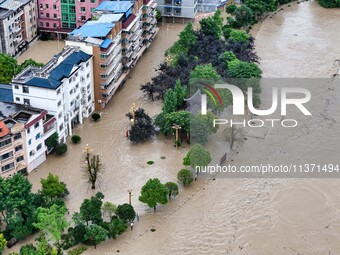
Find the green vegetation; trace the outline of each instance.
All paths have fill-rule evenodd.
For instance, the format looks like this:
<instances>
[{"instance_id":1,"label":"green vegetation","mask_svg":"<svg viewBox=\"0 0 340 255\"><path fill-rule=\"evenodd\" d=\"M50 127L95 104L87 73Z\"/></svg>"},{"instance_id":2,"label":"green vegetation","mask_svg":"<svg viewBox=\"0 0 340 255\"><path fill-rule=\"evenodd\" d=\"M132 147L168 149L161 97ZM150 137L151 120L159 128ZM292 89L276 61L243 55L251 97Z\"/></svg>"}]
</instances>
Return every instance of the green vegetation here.
<instances>
[{"instance_id":1,"label":"green vegetation","mask_svg":"<svg viewBox=\"0 0 340 255\"><path fill-rule=\"evenodd\" d=\"M134 208L129 204L125 204L127 203L120 205L117 208L116 213L119 218L124 221L127 222L133 221L136 215Z\"/></svg>"},{"instance_id":2,"label":"green vegetation","mask_svg":"<svg viewBox=\"0 0 340 255\"><path fill-rule=\"evenodd\" d=\"M56 154L60 156L61 155L65 154L67 151L67 144L63 143L58 143L54 148Z\"/></svg>"},{"instance_id":3,"label":"green vegetation","mask_svg":"<svg viewBox=\"0 0 340 255\"><path fill-rule=\"evenodd\" d=\"M336 7L340 8L340 1L338 0L318 0L321 6L327 8L336 8Z\"/></svg>"},{"instance_id":4,"label":"green vegetation","mask_svg":"<svg viewBox=\"0 0 340 255\"><path fill-rule=\"evenodd\" d=\"M210 152L203 147L203 146L199 144L194 144L189 151L183 159L183 164L186 166L190 166L194 169L196 169L196 167L203 167L208 166L212 159L211 158Z\"/></svg>"},{"instance_id":5,"label":"green vegetation","mask_svg":"<svg viewBox=\"0 0 340 255\"><path fill-rule=\"evenodd\" d=\"M179 171L177 176L178 182L184 186L193 182L193 175L191 171L187 169L183 169Z\"/></svg>"},{"instance_id":6,"label":"green vegetation","mask_svg":"<svg viewBox=\"0 0 340 255\"><path fill-rule=\"evenodd\" d=\"M136 143L143 142L151 138L155 135L155 129L152 122L153 122L150 116L146 113L144 109L140 108L138 108L133 114L130 112L125 115L130 119L132 123L129 132L129 140L132 142Z\"/></svg>"},{"instance_id":7,"label":"green vegetation","mask_svg":"<svg viewBox=\"0 0 340 255\"><path fill-rule=\"evenodd\" d=\"M150 160L148 161L147 162L148 165L153 165L154 163L154 161Z\"/></svg>"},{"instance_id":8,"label":"green vegetation","mask_svg":"<svg viewBox=\"0 0 340 255\"><path fill-rule=\"evenodd\" d=\"M57 145L59 140L58 135L56 132L52 134L49 138L45 140L45 143L48 149L49 150L53 150L56 146Z\"/></svg>"},{"instance_id":9,"label":"green vegetation","mask_svg":"<svg viewBox=\"0 0 340 255\"><path fill-rule=\"evenodd\" d=\"M44 65L31 59L28 59L24 61L21 65L18 64L16 59L6 54L2 53L0 53L0 83L2 83L9 84L12 80L13 77L19 73L29 65L37 66L39 67Z\"/></svg>"},{"instance_id":10,"label":"green vegetation","mask_svg":"<svg viewBox=\"0 0 340 255\"><path fill-rule=\"evenodd\" d=\"M167 196L168 198L168 189L160 182L158 178L153 178L155 179L149 179L146 184L142 187L141 194L139 197L139 201L140 201L147 204L150 208L154 208L154 212L156 209L157 204L166 204L168 201Z\"/></svg>"},{"instance_id":11,"label":"green vegetation","mask_svg":"<svg viewBox=\"0 0 340 255\"><path fill-rule=\"evenodd\" d=\"M6 247L7 241L2 233L0 233L0 255L3 253Z\"/></svg>"},{"instance_id":12,"label":"green vegetation","mask_svg":"<svg viewBox=\"0 0 340 255\"><path fill-rule=\"evenodd\" d=\"M76 144L80 143L81 139L81 137L77 135L73 135L71 138L72 142L75 144Z\"/></svg>"},{"instance_id":13,"label":"green vegetation","mask_svg":"<svg viewBox=\"0 0 340 255\"><path fill-rule=\"evenodd\" d=\"M165 186L168 190L169 199L171 199L172 195L174 197L178 195L179 191L178 185L176 183L172 182L167 182L166 184L165 182Z\"/></svg>"},{"instance_id":14,"label":"green vegetation","mask_svg":"<svg viewBox=\"0 0 340 255\"><path fill-rule=\"evenodd\" d=\"M96 113L92 113L91 117L94 121L98 121L101 117L101 115L100 114L95 112Z\"/></svg>"},{"instance_id":15,"label":"green vegetation","mask_svg":"<svg viewBox=\"0 0 340 255\"><path fill-rule=\"evenodd\" d=\"M87 250L87 247L83 246L75 248L68 252L68 255L78 255L82 253Z\"/></svg>"}]
</instances>

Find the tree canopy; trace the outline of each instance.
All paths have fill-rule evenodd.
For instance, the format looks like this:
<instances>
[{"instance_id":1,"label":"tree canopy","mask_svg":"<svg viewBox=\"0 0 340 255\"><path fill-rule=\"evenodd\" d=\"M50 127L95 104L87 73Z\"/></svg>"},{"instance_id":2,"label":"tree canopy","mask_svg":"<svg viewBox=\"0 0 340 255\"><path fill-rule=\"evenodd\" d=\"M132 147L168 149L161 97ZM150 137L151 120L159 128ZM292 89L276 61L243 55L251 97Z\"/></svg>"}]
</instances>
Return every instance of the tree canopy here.
<instances>
[{"instance_id":1,"label":"tree canopy","mask_svg":"<svg viewBox=\"0 0 340 255\"><path fill-rule=\"evenodd\" d=\"M147 204L150 208L154 208L155 211L156 209L157 204L166 204L168 201L168 189L160 182L158 178L153 178L155 179L149 179L146 184L142 187L141 191L141 195L139 197L139 201L140 201Z\"/></svg>"},{"instance_id":2,"label":"tree canopy","mask_svg":"<svg viewBox=\"0 0 340 255\"><path fill-rule=\"evenodd\" d=\"M130 141L136 143L145 141L149 139L155 135L155 129L153 125L153 122L150 116L146 113L144 109L140 108L139 108L135 111L134 115L134 122L131 126L129 133L129 137ZM133 116L131 112L130 112L125 115L129 117L130 121L131 120L133 119Z\"/></svg>"}]
</instances>

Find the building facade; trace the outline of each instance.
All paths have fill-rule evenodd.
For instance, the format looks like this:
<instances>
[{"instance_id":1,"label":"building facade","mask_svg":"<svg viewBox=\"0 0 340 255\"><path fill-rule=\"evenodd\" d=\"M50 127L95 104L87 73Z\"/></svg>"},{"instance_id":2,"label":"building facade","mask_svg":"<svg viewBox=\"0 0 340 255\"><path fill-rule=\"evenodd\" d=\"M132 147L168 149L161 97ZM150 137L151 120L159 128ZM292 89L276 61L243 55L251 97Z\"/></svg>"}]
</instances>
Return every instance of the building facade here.
<instances>
[{"instance_id":1,"label":"building facade","mask_svg":"<svg viewBox=\"0 0 340 255\"><path fill-rule=\"evenodd\" d=\"M38 26L40 31L51 34L55 38L61 38L65 37L67 33L73 30L78 27L82 26L87 20L91 18L91 14L95 9L103 0L37 0L38 10Z\"/></svg>"},{"instance_id":2,"label":"building facade","mask_svg":"<svg viewBox=\"0 0 340 255\"><path fill-rule=\"evenodd\" d=\"M94 96L92 66L92 56L83 52L77 47L66 47L63 51L52 59L47 64L40 68L30 66L17 75L12 81L13 97L14 102L47 110L48 114L55 118L55 122L45 124L45 132L49 132L54 124L60 141L65 141L67 136L72 135L72 130L75 124L83 124L83 119L88 117L94 111Z\"/></svg>"},{"instance_id":3,"label":"building facade","mask_svg":"<svg viewBox=\"0 0 340 255\"><path fill-rule=\"evenodd\" d=\"M105 1L100 4L93 13L93 20L87 22L81 27L72 31L66 39L66 45L78 46L85 52L93 55L94 90L95 94L95 106L96 110L100 110L104 108L112 98L119 87L124 83L129 72L134 66L147 47L149 47L158 30L155 16L156 2L152 0L147 1L139 0L134 2L126 1Z\"/></svg>"},{"instance_id":4,"label":"building facade","mask_svg":"<svg viewBox=\"0 0 340 255\"><path fill-rule=\"evenodd\" d=\"M196 15L198 10L198 0L157 0L157 10L160 11L160 12L163 17L176 19L181 18L187 19L191 19L195 18Z\"/></svg>"},{"instance_id":5,"label":"building facade","mask_svg":"<svg viewBox=\"0 0 340 255\"><path fill-rule=\"evenodd\" d=\"M7 177L17 172L28 173L33 170L46 160L46 151L45 140L53 134L56 129L54 117L48 114L46 110L39 109L26 105L18 104L11 102L0 102L0 171L0 177Z\"/></svg>"},{"instance_id":6,"label":"building facade","mask_svg":"<svg viewBox=\"0 0 340 255\"><path fill-rule=\"evenodd\" d=\"M5 0L0 3L0 48L1 52L14 56L27 46L27 44L33 40L37 35L36 14L36 10L35 1L31 0Z\"/></svg>"}]
</instances>

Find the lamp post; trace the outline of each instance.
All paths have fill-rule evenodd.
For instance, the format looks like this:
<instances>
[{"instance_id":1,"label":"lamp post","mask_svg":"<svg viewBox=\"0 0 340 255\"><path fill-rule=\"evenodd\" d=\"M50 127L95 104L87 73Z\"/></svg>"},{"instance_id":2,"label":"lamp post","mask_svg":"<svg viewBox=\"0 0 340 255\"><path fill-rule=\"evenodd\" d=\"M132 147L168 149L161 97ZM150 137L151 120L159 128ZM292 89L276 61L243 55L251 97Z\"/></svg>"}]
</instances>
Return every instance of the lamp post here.
<instances>
[{"instance_id":1,"label":"lamp post","mask_svg":"<svg viewBox=\"0 0 340 255\"><path fill-rule=\"evenodd\" d=\"M129 205L131 205L132 189L128 189L127 192L128 190L129 198Z\"/></svg>"},{"instance_id":2,"label":"lamp post","mask_svg":"<svg viewBox=\"0 0 340 255\"><path fill-rule=\"evenodd\" d=\"M130 109L132 113L132 120L131 120L133 123L134 126L136 121L135 115L135 111L136 113L137 107L136 108L135 103L133 103Z\"/></svg>"},{"instance_id":3,"label":"lamp post","mask_svg":"<svg viewBox=\"0 0 340 255\"><path fill-rule=\"evenodd\" d=\"M86 157L84 158L86 158L86 162L89 168L90 166L90 154L93 150L92 149L89 145L90 144L86 144L86 146L84 150L84 153L86 153Z\"/></svg>"},{"instance_id":4,"label":"lamp post","mask_svg":"<svg viewBox=\"0 0 340 255\"><path fill-rule=\"evenodd\" d=\"M173 124L172 128L176 130L176 148L178 151L178 138L179 134L178 130L181 129L181 126L177 125L178 124Z\"/></svg>"}]
</instances>

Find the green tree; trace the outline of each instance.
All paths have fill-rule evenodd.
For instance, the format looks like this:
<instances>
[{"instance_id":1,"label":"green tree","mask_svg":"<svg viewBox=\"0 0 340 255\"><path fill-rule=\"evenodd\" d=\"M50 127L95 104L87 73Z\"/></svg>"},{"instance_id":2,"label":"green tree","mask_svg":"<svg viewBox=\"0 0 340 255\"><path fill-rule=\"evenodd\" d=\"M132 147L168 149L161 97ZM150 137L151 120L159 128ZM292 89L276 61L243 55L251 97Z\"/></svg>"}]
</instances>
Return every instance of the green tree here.
<instances>
[{"instance_id":1,"label":"green tree","mask_svg":"<svg viewBox=\"0 0 340 255\"><path fill-rule=\"evenodd\" d=\"M33 229L32 223L35 221L35 216L34 195L31 191L32 185L22 174L15 174L10 178L4 180L0 177L0 210L3 220L6 224L6 229L10 236L15 238L21 240L32 233Z\"/></svg>"},{"instance_id":2,"label":"green tree","mask_svg":"<svg viewBox=\"0 0 340 255\"><path fill-rule=\"evenodd\" d=\"M208 166L212 159L211 158L210 152L204 148L201 144L197 144L193 145L183 160L183 164L186 165L190 165L192 168L197 170L197 167L203 167Z\"/></svg>"},{"instance_id":3,"label":"green tree","mask_svg":"<svg viewBox=\"0 0 340 255\"><path fill-rule=\"evenodd\" d=\"M112 218L111 222L107 223L104 224L104 228L108 231L108 237L112 239L116 239L116 237L126 231L126 230L128 226L126 222L116 217Z\"/></svg>"},{"instance_id":4,"label":"green tree","mask_svg":"<svg viewBox=\"0 0 340 255\"><path fill-rule=\"evenodd\" d=\"M165 186L168 190L169 199L171 199L172 196L177 196L179 192L179 189L177 184L173 182L169 182L165 183Z\"/></svg>"},{"instance_id":5,"label":"green tree","mask_svg":"<svg viewBox=\"0 0 340 255\"><path fill-rule=\"evenodd\" d=\"M187 169L183 169L179 171L177 175L178 181L178 182L184 186L193 182L193 175L191 171Z\"/></svg>"},{"instance_id":6,"label":"green tree","mask_svg":"<svg viewBox=\"0 0 340 255\"><path fill-rule=\"evenodd\" d=\"M55 149L55 153L58 155L62 155L66 153L67 151L67 144L63 143L59 143L53 148Z\"/></svg>"},{"instance_id":7,"label":"green tree","mask_svg":"<svg viewBox=\"0 0 340 255\"><path fill-rule=\"evenodd\" d=\"M176 109L177 110L181 110L183 107L185 101L186 93L186 88L183 86L182 85L180 80L178 79L175 86L174 91L176 95L177 104Z\"/></svg>"},{"instance_id":8,"label":"green tree","mask_svg":"<svg viewBox=\"0 0 340 255\"><path fill-rule=\"evenodd\" d=\"M219 56L219 60L223 61L227 66L228 62L235 60L237 60L236 55L231 51L227 51L223 53Z\"/></svg>"},{"instance_id":9,"label":"green tree","mask_svg":"<svg viewBox=\"0 0 340 255\"><path fill-rule=\"evenodd\" d=\"M51 255L53 248L48 242L44 233L42 232L36 240L37 241L36 246L37 254L40 255Z\"/></svg>"},{"instance_id":10,"label":"green tree","mask_svg":"<svg viewBox=\"0 0 340 255\"><path fill-rule=\"evenodd\" d=\"M160 127L161 132L165 135L168 135L174 132L173 125L176 124L181 126L181 132L191 133L190 132L190 113L186 111L176 111L178 112L173 112L168 114L164 114L162 113L158 115L155 121L155 124Z\"/></svg>"},{"instance_id":11,"label":"green tree","mask_svg":"<svg viewBox=\"0 0 340 255\"><path fill-rule=\"evenodd\" d=\"M321 6L327 8L333 8L340 7L340 1L338 0L318 0Z\"/></svg>"},{"instance_id":12,"label":"green tree","mask_svg":"<svg viewBox=\"0 0 340 255\"><path fill-rule=\"evenodd\" d=\"M249 41L250 35L245 32L245 31L233 29L230 33L229 36L229 40L232 40L236 42L241 43L239 42L245 43Z\"/></svg>"},{"instance_id":13,"label":"green tree","mask_svg":"<svg viewBox=\"0 0 340 255\"><path fill-rule=\"evenodd\" d=\"M80 208L80 218L88 225L90 221L93 223L100 225L103 221L101 212L101 208L103 203L102 200L105 196L100 192L99 192L94 196L93 196L89 199L85 199L82 204Z\"/></svg>"},{"instance_id":14,"label":"green tree","mask_svg":"<svg viewBox=\"0 0 340 255\"><path fill-rule=\"evenodd\" d=\"M36 248L33 244L27 244L23 246L21 246L20 251L20 255L38 255Z\"/></svg>"},{"instance_id":15,"label":"green tree","mask_svg":"<svg viewBox=\"0 0 340 255\"><path fill-rule=\"evenodd\" d=\"M31 59L26 59L21 65L20 64L16 70L16 74L20 73L23 70L27 67L30 66L42 67L45 64L37 62L34 60L30 58Z\"/></svg>"},{"instance_id":16,"label":"green tree","mask_svg":"<svg viewBox=\"0 0 340 255\"><path fill-rule=\"evenodd\" d=\"M208 142L208 137L211 133L209 128L203 120L203 119L198 116L195 116L191 115L190 124L190 144L194 144L198 143L200 144L204 144Z\"/></svg>"},{"instance_id":17,"label":"green tree","mask_svg":"<svg viewBox=\"0 0 340 255\"><path fill-rule=\"evenodd\" d=\"M96 224L93 224L88 227L87 226L86 232L84 236L85 242L90 245L94 246L95 250L96 248L96 246L101 242L107 239L108 235L108 231L102 227Z\"/></svg>"},{"instance_id":18,"label":"green tree","mask_svg":"<svg viewBox=\"0 0 340 255\"><path fill-rule=\"evenodd\" d=\"M67 213L67 208L63 206L59 206L54 204L49 208L38 208L37 213L37 223L33 223L34 227L38 228L39 229L45 233L50 235L50 238L56 241L58 244L61 238L61 235L64 230L69 224L66 219L65 216L66 211Z\"/></svg>"},{"instance_id":19,"label":"green tree","mask_svg":"<svg viewBox=\"0 0 340 255\"><path fill-rule=\"evenodd\" d=\"M116 213L118 217L126 222L133 221L136 215L135 211L132 205L128 204L124 203L126 204L119 205L117 208L117 209Z\"/></svg>"},{"instance_id":20,"label":"green tree","mask_svg":"<svg viewBox=\"0 0 340 255\"><path fill-rule=\"evenodd\" d=\"M66 187L66 184L60 181L58 176L50 173L46 179L41 178L40 182L42 186L42 188L41 192L46 199L49 203L58 199L61 199L65 197L69 194L69 192Z\"/></svg>"},{"instance_id":21,"label":"green tree","mask_svg":"<svg viewBox=\"0 0 340 255\"><path fill-rule=\"evenodd\" d=\"M50 137L45 140L45 143L48 149L49 150L50 150L54 149L56 145L57 145L59 140L58 133L54 132L56 133L53 133Z\"/></svg>"},{"instance_id":22,"label":"green tree","mask_svg":"<svg viewBox=\"0 0 340 255\"><path fill-rule=\"evenodd\" d=\"M111 219L112 219L113 215L116 213L117 207L116 205L112 203L107 201L108 202L106 202L102 205L103 217L106 215Z\"/></svg>"},{"instance_id":23,"label":"green tree","mask_svg":"<svg viewBox=\"0 0 340 255\"><path fill-rule=\"evenodd\" d=\"M165 94L164 99L164 103L162 109L162 110L165 114L167 113L171 113L176 111L177 105L177 97L175 92L171 89L169 89Z\"/></svg>"},{"instance_id":24,"label":"green tree","mask_svg":"<svg viewBox=\"0 0 340 255\"><path fill-rule=\"evenodd\" d=\"M16 60L12 57L6 54L2 53L0 53L0 83L2 83L9 84L12 80L13 76L17 73L18 65Z\"/></svg>"},{"instance_id":25,"label":"green tree","mask_svg":"<svg viewBox=\"0 0 340 255\"><path fill-rule=\"evenodd\" d=\"M238 60L233 60L228 63L228 76L231 78L253 78L251 77L260 78L262 74L262 73L261 69L255 64Z\"/></svg>"},{"instance_id":26,"label":"green tree","mask_svg":"<svg viewBox=\"0 0 340 255\"><path fill-rule=\"evenodd\" d=\"M0 253L1 255L4 251L6 247L7 241L2 233L0 233Z\"/></svg>"},{"instance_id":27,"label":"green tree","mask_svg":"<svg viewBox=\"0 0 340 255\"><path fill-rule=\"evenodd\" d=\"M233 146L235 142L237 142L242 145L244 142L245 135L243 129L241 128L237 128L234 126L232 126L225 129L225 136L226 140L229 144L230 145L230 149L233 149Z\"/></svg>"},{"instance_id":28,"label":"green tree","mask_svg":"<svg viewBox=\"0 0 340 255\"><path fill-rule=\"evenodd\" d=\"M232 4L226 7L226 12L230 14L232 14L236 11L237 7L235 4Z\"/></svg>"},{"instance_id":29,"label":"green tree","mask_svg":"<svg viewBox=\"0 0 340 255\"><path fill-rule=\"evenodd\" d=\"M143 142L149 139L155 135L155 129L150 116L146 113L144 109L140 108L139 108L135 111L134 116L130 112L126 114L133 122L130 129L129 133L129 137L130 141L135 143L142 142Z\"/></svg>"},{"instance_id":30,"label":"green tree","mask_svg":"<svg viewBox=\"0 0 340 255\"><path fill-rule=\"evenodd\" d=\"M156 211L156 207L158 203L162 204L166 204L168 201L167 197L168 195L168 189L160 182L158 178L153 178L155 179L149 179L146 184L142 187L141 191L141 195L139 197L139 201L140 201L147 204L150 208L154 208L154 211Z\"/></svg>"},{"instance_id":31,"label":"green tree","mask_svg":"<svg viewBox=\"0 0 340 255\"><path fill-rule=\"evenodd\" d=\"M197 65L190 73L189 79L191 80L190 83L192 82L196 82L198 79L203 80L212 81L216 82L221 79L220 75L218 74L216 70L212 65L213 64L207 64L203 65Z\"/></svg>"},{"instance_id":32,"label":"green tree","mask_svg":"<svg viewBox=\"0 0 340 255\"><path fill-rule=\"evenodd\" d=\"M86 226L84 224L80 223L78 224L74 227L74 228L72 232L72 235L74 239L76 244L83 242L85 240Z\"/></svg>"},{"instance_id":33,"label":"green tree","mask_svg":"<svg viewBox=\"0 0 340 255\"><path fill-rule=\"evenodd\" d=\"M213 16L211 17L206 18L200 21L201 31L204 35L209 36L213 36L218 39L220 38L222 34L223 20L222 16L221 15L221 11L217 10Z\"/></svg>"},{"instance_id":34,"label":"green tree","mask_svg":"<svg viewBox=\"0 0 340 255\"><path fill-rule=\"evenodd\" d=\"M250 24L253 24L254 20L254 14L252 10L246 5L241 5L240 7L235 10L234 14L235 18L235 23L232 25L237 28L238 28L246 26Z\"/></svg>"}]
</instances>

